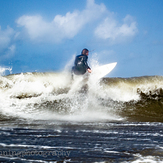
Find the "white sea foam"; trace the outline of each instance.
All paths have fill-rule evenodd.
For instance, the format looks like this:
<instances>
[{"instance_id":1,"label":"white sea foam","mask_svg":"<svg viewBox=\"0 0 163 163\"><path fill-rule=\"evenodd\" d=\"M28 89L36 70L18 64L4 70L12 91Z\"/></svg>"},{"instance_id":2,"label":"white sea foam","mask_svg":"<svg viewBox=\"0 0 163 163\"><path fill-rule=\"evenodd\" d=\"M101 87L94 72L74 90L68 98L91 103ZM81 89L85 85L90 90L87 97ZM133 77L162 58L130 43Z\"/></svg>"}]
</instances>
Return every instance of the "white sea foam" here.
<instances>
[{"instance_id":1,"label":"white sea foam","mask_svg":"<svg viewBox=\"0 0 163 163\"><path fill-rule=\"evenodd\" d=\"M71 74L68 72L63 72L59 73L31 73L12 75L5 77L1 77L0 92L0 110L3 114L22 118L44 120L63 120L78 121L111 120L120 120L120 118L111 112L112 108L106 108L100 104L97 98L96 99L97 92L100 92L100 87L99 83L92 88L93 85L87 81L83 81L83 77L72 82L71 78ZM92 87L89 89L86 92L80 93L80 91L85 84L88 84L88 87ZM56 106L60 110L56 112ZM49 103L53 103L49 107L48 107ZM64 107L65 108L69 111L65 111ZM109 109L111 111L108 113Z\"/></svg>"},{"instance_id":2,"label":"white sea foam","mask_svg":"<svg viewBox=\"0 0 163 163\"><path fill-rule=\"evenodd\" d=\"M163 163L163 158L158 157L154 156L141 156L140 154L136 154L138 155L134 155L138 157L136 160L129 162L132 163ZM128 162L124 162L122 163L126 163Z\"/></svg>"},{"instance_id":3,"label":"white sea foam","mask_svg":"<svg viewBox=\"0 0 163 163\"><path fill-rule=\"evenodd\" d=\"M64 72L53 73L29 73L5 76L0 76L0 112L4 115L17 117L29 119L48 120L88 121L107 121L120 120L124 119L116 115L116 109L120 109L121 104L117 105L113 101L123 102L136 101L140 100L140 94L138 93L138 89L145 93L152 91L154 92L157 89L163 88L163 78L159 77L127 79L123 79L119 78L113 80L115 81L109 83L105 83L101 82L94 77L93 80L89 80L89 74L83 77L78 77L73 80L71 78L71 72L62 71ZM92 61L92 67L99 66L98 62ZM2 73L3 72L7 69L3 69Z\"/></svg>"}]
</instances>

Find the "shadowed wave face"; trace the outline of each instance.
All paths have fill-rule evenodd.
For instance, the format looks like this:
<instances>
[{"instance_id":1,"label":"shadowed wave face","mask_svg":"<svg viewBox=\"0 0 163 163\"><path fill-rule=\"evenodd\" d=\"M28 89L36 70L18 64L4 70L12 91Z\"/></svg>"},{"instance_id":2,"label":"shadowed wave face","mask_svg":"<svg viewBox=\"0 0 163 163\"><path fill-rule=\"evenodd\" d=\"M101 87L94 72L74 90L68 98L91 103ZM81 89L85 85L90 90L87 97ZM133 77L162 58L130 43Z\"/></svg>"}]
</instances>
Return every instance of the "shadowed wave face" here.
<instances>
[{"instance_id":1,"label":"shadowed wave face","mask_svg":"<svg viewBox=\"0 0 163 163\"><path fill-rule=\"evenodd\" d=\"M53 120L98 121L114 121L118 120L143 121L150 121L163 122L163 77L159 76L152 76L129 78L106 78L94 83L89 83L89 76L80 76L73 80L71 79L71 75L65 71L61 73L32 73L18 74L0 77L0 120L8 120L12 117L17 119L20 118L40 120Z\"/></svg>"}]
</instances>

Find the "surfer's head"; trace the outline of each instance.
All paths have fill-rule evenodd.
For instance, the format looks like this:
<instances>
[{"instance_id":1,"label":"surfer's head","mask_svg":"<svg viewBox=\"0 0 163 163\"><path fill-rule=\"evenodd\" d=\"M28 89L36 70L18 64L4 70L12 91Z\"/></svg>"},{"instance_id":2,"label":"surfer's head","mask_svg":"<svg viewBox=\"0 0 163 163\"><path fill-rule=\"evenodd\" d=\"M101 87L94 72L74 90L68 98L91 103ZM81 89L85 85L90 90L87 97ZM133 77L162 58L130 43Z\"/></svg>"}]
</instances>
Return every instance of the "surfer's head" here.
<instances>
[{"instance_id":1,"label":"surfer's head","mask_svg":"<svg viewBox=\"0 0 163 163\"><path fill-rule=\"evenodd\" d=\"M81 54L86 55L88 56L89 52L89 50L85 48L84 48L81 53Z\"/></svg>"}]
</instances>

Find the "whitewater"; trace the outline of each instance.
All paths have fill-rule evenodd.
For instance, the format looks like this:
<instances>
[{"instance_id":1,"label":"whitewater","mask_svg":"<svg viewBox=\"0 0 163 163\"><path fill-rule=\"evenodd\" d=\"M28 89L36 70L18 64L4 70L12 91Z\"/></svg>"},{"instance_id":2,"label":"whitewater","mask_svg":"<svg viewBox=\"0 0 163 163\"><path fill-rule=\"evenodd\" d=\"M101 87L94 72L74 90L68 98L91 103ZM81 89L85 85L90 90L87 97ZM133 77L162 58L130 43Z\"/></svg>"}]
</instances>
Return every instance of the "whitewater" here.
<instances>
[{"instance_id":1,"label":"whitewater","mask_svg":"<svg viewBox=\"0 0 163 163\"><path fill-rule=\"evenodd\" d=\"M69 71L55 72L33 72L5 75L4 71L13 71L9 68L1 68L0 85L0 161L3 162L135 162L163 162L163 144L162 140L163 134L163 80L163 76L150 76L126 78L112 78L106 77L99 80L95 78L90 80L90 73L84 76L80 76L73 79Z\"/></svg>"}]
</instances>

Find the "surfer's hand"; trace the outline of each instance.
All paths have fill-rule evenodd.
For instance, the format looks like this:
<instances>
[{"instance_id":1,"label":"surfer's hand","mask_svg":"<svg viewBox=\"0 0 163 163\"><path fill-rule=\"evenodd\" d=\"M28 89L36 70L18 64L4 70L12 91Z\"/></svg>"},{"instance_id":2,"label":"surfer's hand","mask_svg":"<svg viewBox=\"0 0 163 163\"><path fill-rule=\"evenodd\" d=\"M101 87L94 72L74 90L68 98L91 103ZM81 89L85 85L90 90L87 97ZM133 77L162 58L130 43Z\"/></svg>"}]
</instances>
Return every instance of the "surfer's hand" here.
<instances>
[{"instance_id":1,"label":"surfer's hand","mask_svg":"<svg viewBox=\"0 0 163 163\"><path fill-rule=\"evenodd\" d=\"M90 74L92 71L91 69L87 69Z\"/></svg>"}]
</instances>

